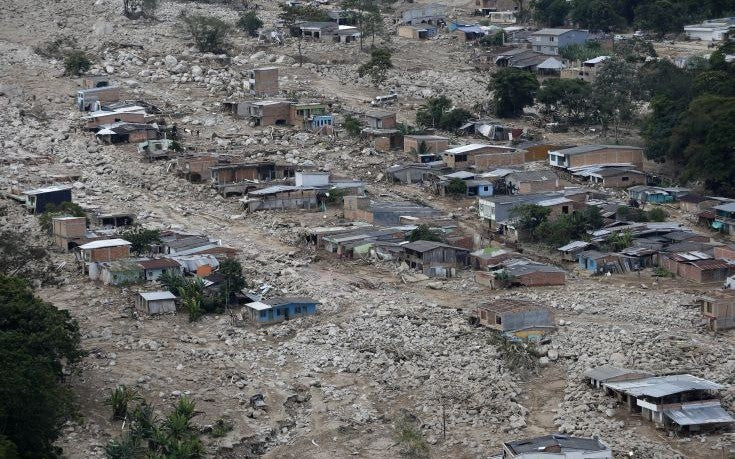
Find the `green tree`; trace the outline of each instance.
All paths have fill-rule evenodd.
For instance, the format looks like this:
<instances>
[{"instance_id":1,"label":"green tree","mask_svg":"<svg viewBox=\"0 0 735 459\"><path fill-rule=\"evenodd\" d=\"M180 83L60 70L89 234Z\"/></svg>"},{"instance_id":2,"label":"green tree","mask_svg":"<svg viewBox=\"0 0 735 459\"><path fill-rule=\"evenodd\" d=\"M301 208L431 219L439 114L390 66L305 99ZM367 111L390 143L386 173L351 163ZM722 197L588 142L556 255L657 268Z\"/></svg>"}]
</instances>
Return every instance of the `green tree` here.
<instances>
[{"instance_id":1,"label":"green tree","mask_svg":"<svg viewBox=\"0 0 735 459\"><path fill-rule=\"evenodd\" d=\"M523 235L532 236L537 228L548 219L551 209L533 204L522 204L511 209L510 216L517 224L517 228Z\"/></svg>"},{"instance_id":2,"label":"green tree","mask_svg":"<svg viewBox=\"0 0 735 459\"><path fill-rule=\"evenodd\" d=\"M240 15L237 24L239 28L248 33L249 36L254 37L258 35L257 31L265 25L257 15L255 11L249 11Z\"/></svg>"},{"instance_id":3,"label":"green tree","mask_svg":"<svg viewBox=\"0 0 735 459\"><path fill-rule=\"evenodd\" d=\"M57 205L51 204L46 205L43 213L38 218L39 224L44 231L51 233L53 229L52 222L53 218L60 217L87 217L86 213L81 206L72 202L64 202Z\"/></svg>"},{"instance_id":4,"label":"green tree","mask_svg":"<svg viewBox=\"0 0 735 459\"><path fill-rule=\"evenodd\" d=\"M452 101L444 95L434 98L430 98L417 110L416 119L416 125L424 127L438 127L444 114L449 111L452 105Z\"/></svg>"},{"instance_id":5,"label":"green tree","mask_svg":"<svg viewBox=\"0 0 735 459\"><path fill-rule=\"evenodd\" d=\"M636 108L635 104L638 99L640 87L634 67L629 63L617 58L613 58L605 61L593 85L594 91L593 103L595 107L598 120L606 132L612 124L616 141L619 139L619 130L622 125L629 122L633 119Z\"/></svg>"},{"instance_id":6,"label":"green tree","mask_svg":"<svg viewBox=\"0 0 735 459\"><path fill-rule=\"evenodd\" d=\"M130 250L134 253L138 255L150 252L153 244L160 243L160 230L147 229L139 225L136 225L119 233L119 237L131 243Z\"/></svg>"},{"instance_id":7,"label":"green tree","mask_svg":"<svg viewBox=\"0 0 735 459\"><path fill-rule=\"evenodd\" d=\"M570 79L550 79L545 81L536 96L537 101L545 105L544 111L548 113L557 115L572 123L578 123L587 121L591 114L593 107L591 103L592 93L592 88L590 84L582 80Z\"/></svg>"},{"instance_id":8,"label":"green tree","mask_svg":"<svg viewBox=\"0 0 735 459\"><path fill-rule=\"evenodd\" d=\"M179 291L179 287L183 286L186 282L186 279L180 274L175 272L169 271L165 271L158 277L157 281L169 291L174 294L177 294Z\"/></svg>"},{"instance_id":9,"label":"green tree","mask_svg":"<svg viewBox=\"0 0 735 459\"><path fill-rule=\"evenodd\" d=\"M409 235L409 242L415 242L421 240L426 241L445 242L445 239L443 235L440 230L431 228L428 224L419 224Z\"/></svg>"},{"instance_id":10,"label":"green tree","mask_svg":"<svg viewBox=\"0 0 735 459\"><path fill-rule=\"evenodd\" d=\"M204 283L202 279L197 277L192 280L188 280L178 287L178 294L185 309L188 313L190 322L197 321L203 315L202 304L204 297Z\"/></svg>"},{"instance_id":11,"label":"green tree","mask_svg":"<svg viewBox=\"0 0 735 459\"><path fill-rule=\"evenodd\" d=\"M451 179L446 188L447 193L452 196L465 196L467 191L467 185L465 181L461 179L457 178Z\"/></svg>"},{"instance_id":12,"label":"green tree","mask_svg":"<svg viewBox=\"0 0 735 459\"><path fill-rule=\"evenodd\" d=\"M536 22L548 27L558 27L563 25L567 22L567 17L571 9L571 4L566 0L532 0L533 17Z\"/></svg>"},{"instance_id":13,"label":"green tree","mask_svg":"<svg viewBox=\"0 0 735 459\"><path fill-rule=\"evenodd\" d=\"M49 459L57 457L60 451L54 445L64 423L76 413L72 392L65 382L65 374L75 369L84 355L80 345L81 341L78 325L68 312L60 310L36 297L23 279L0 276L0 369L0 441L0 451L4 448L10 458L17 451L17 457L25 459Z\"/></svg>"},{"instance_id":14,"label":"green tree","mask_svg":"<svg viewBox=\"0 0 735 459\"><path fill-rule=\"evenodd\" d=\"M649 221L656 222L665 222L669 215L662 207L656 207L648 211L648 217Z\"/></svg>"},{"instance_id":15,"label":"green tree","mask_svg":"<svg viewBox=\"0 0 735 459\"><path fill-rule=\"evenodd\" d=\"M298 23L303 21L312 22L327 22L331 20L325 11L315 6L307 5L298 5L290 6L285 3L281 5L282 10L278 17L290 31L291 35L297 37L297 49L299 57L299 66L303 65L304 58L303 53L303 35L298 27Z\"/></svg>"},{"instance_id":16,"label":"green tree","mask_svg":"<svg viewBox=\"0 0 735 459\"><path fill-rule=\"evenodd\" d=\"M65 74L68 76L78 76L89 70L91 62L86 54L82 51L78 50L74 50L65 57L64 62Z\"/></svg>"},{"instance_id":17,"label":"green tree","mask_svg":"<svg viewBox=\"0 0 735 459\"><path fill-rule=\"evenodd\" d=\"M677 1L661 0L640 3L635 9L635 24L638 29L651 31L661 36L669 32L677 32L683 30L684 20L685 16L681 10L681 3Z\"/></svg>"},{"instance_id":18,"label":"green tree","mask_svg":"<svg viewBox=\"0 0 735 459\"><path fill-rule=\"evenodd\" d=\"M574 44L565 46L560 48L559 51L560 56L566 59L574 61L585 61L599 56L605 54L602 50L601 44L597 41L592 40L582 44Z\"/></svg>"},{"instance_id":19,"label":"green tree","mask_svg":"<svg viewBox=\"0 0 735 459\"><path fill-rule=\"evenodd\" d=\"M627 248L631 246L633 239L633 234L629 231L620 232L611 234L606 238L603 244L605 250L613 252L618 252Z\"/></svg>"},{"instance_id":20,"label":"green tree","mask_svg":"<svg viewBox=\"0 0 735 459\"><path fill-rule=\"evenodd\" d=\"M430 152L429 148L426 142L422 140L418 144L418 148L412 148L411 151L412 155L418 156L423 155L431 153Z\"/></svg>"},{"instance_id":21,"label":"green tree","mask_svg":"<svg viewBox=\"0 0 735 459\"><path fill-rule=\"evenodd\" d=\"M351 115L346 115L343 123L343 127L350 136L355 137L359 136L362 130L361 124L359 120Z\"/></svg>"},{"instance_id":22,"label":"green tree","mask_svg":"<svg viewBox=\"0 0 735 459\"><path fill-rule=\"evenodd\" d=\"M626 19L618 13L618 8L614 5L612 1L604 0L573 0L572 5L571 17L573 21L581 26L592 31L598 31L609 32L622 29L626 27Z\"/></svg>"},{"instance_id":23,"label":"green tree","mask_svg":"<svg viewBox=\"0 0 735 459\"><path fill-rule=\"evenodd\" d=\"M598 207L593 206L589 206L581 211L561 215L554 219L544 221L534 229L532 238L550 247L558 247L569 243L574 240L588 239L587 231L599 229L602 226L603 220Z\"/></svg>"},{"instance_id":24,"label":"green tree","mask_svg":"<svg viewBox=\"0 0 735 459\"><path fill-rule=\"evenodd\" d=\"M385 48L380 48L371 50L371 57L369 61L361 65L358 69L358 73L360 77L368 75L375 86L377 86L384 82L387 78L387 71L393 67L391 60L392 54L390 50Z\"/></svg>"},{"instance_id":25,"label":"green tree","mask_svg":"<svg viewBox=\"0 0 735 459\"><path fill-rule=\"evenodd\" d=\"M223 294L226 304L231 300L232 296L243 289L246 285L246 281L243 275L241 262L233 258L228 258L220 263L218 271L224 278L222 284Z\"/></svg>"},{"instance_id":26,"label":"green tree","mask_svg":"<svg viewBox=\"0 0 735 459\"><path fill-rule=\"evenodd\" d=\"M209 52L217 54L223 54L227 52L230 46L227 40L232 28L231 26L219 18L199 15L185 16L183 20L193 38L196 45L200 52Z\"/></svg>"},{"instance_id":27,"label":"green tree","mask_svg":"<svg viewBox=\"0 0 735 459\"><path fill-rule=\"evenodd\" d=\"M374 47L376 34L384 32L384 24L380 9L381 5L388 2L380 0L344 0L341 5L343 9L351 11L354 18L360 31L360 49L363 49L363 41L365 36L372 36L372 46Z\"/></svg>"},{"instance_id":28,"label":"green tree","mask_svg":"<svg viewBox=\"0 0 735 459\"><path fill-rule=\"evenodd\" d=\"M487 89L493 92L493 100L495 104L496 114L501 117L515 117L520 116L523 112L524 107L532 105L536 93L539 88L539 84L534 75L527 71L520 69L510 67L500 69L493 75Z\"/></svg>"}]
</instances>

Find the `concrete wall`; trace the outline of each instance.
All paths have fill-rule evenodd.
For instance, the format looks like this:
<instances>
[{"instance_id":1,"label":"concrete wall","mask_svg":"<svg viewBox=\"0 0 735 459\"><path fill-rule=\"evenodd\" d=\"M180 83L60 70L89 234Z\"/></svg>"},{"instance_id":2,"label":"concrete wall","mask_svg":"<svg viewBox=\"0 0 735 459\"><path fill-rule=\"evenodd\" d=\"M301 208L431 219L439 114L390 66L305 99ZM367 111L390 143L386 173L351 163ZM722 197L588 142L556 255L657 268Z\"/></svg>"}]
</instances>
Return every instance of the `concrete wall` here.
<instances>
[{"instance_id":1,"label":"concrete wall","mask_svg":"<svg viewBox=\"0 0 735 459\"><path fill-rule=\"evenodd\" d=\"M565 272L536 272L534 273L530 273L519 277L515 280L526 286L540 286L561 285L565 284Z\"/></svg>"},{"instance_id":2,"label":"concrete wall","mask_svg":"<svg viewBox=\"0 0 735 459\"><path fill-rule=\"evenodd\" d=\"M278 94L279 90L278 72L278 68L266 68L264 69L253 69L254 78L255 82L252 91L253 95L273 95Z\"/></svg>"},{"instance_id":3,"label":"concrete wall","mask_svg":"<svg viewBox=\"0 0 735 459\"><path fill-rule=\"evenodd\" d=\"M526 160L524 151L517 151L515 152L502 152L476 155L474 158L474 163L478 170L485 170L497 167L523 164Z\"/></svg>"},{"instance_id":4,"label":"concrete wall","mask_svg":"<svg viewBox=\"0 0 735 459\"><path fill-rule=\"evenodd\" d=\"M426 144L429 153L436 153L441 152L447 149L449 144L449 139L437 139L435 140L423 140ZM414 148L417 152L419 148L419 144L422 140L421 139L417 139L411 136L404 136L404 153L410 153Z\"/></svg>"},{"instance_id":5,"label":"concrete wall","mask_svg":"<svg viewBox=\"0 0 735 459\"><path fill-rule=\"evenodd\" d=\"M621 163L630 163L640 170L643 166L643 153L641 149L611 148L607 148L586 153L571 155L569 158L569 167L575 167L600 164Z\"/></svg>"}]
</instances>

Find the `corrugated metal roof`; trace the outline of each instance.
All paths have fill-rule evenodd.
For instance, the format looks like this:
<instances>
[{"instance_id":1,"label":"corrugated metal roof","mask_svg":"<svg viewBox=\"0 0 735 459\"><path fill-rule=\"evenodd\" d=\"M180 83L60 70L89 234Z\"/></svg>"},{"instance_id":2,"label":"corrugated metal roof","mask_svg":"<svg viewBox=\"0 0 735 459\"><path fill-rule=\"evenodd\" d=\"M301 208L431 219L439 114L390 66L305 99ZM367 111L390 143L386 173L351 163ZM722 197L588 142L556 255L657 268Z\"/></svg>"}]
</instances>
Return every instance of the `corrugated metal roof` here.
<instances>
[{"instance_id":1,"label":"corrugated metal roof","mask_svg":"<svg viewBox=\"0 0 735 459\"><path fill-rule=\"evenodd\" d=\"M568 244L558 248L557 250L565 252L574 250L579 249L583 249L591 245L589 244L591 243L584 241L573 241Z\"/></svg>"},{"instance_id":2,"label":"corrugated metal roof","mask_svg":"<svg viewBox=\"0 0 735 459\"><path fill-rule=\"evenodd\" d=\"M633 381L609 383L604 385L608 388L626 393L635 397L647 396L656 398L692 390L720 390L724 388L723 385L687 374L647 378Z\"/></svg>"},{"instance_id":3,"label":"corrugated metal roof","mask_svg":"<svg viewBox=\"0 0 735 459\"><path fill-rule=\"evenodd\" d=\"M94 241L79 246L79 248L83 250L87 250L99 248L112 247L130 245L132 244L130 242L123 239L115 238L117 239L110 239Z\"/></svg>"},{"instance_id":4,"label":"corrugated metal roof","mask_svg":"<svg viewBox=\"0 0 735 459\"><path fill-rule=\"evenodd\" d=\"M695 425L718 423L731 423L735 421L731 415L722 408L719 401L708 401L706 402L698 402L686 404L677 409L664 409L663 413L672 421L680 426Z\"/></svg>"},{"instance_id":5,"label":"corrugated metal roof","mask_svg":"<svg viewBox=\"0 0 735 459\"><path fill-rule=\"evenodd\" d=\"M175 300L177 297L168 291L157 291L155 292L141 292L139 295L148 301L165 300Z\"/></svg>"},{"instance_id":6,"label":"corrugated metal roof","mask_svg":"<svg viewBox=\"0 0 735 459\"><path fill-rule=\"evenodd\" d=\"M644 371L613 366L611 365L603 365L598 367L590 369L584 372L584 376L599 381L604 382L610 379L629 374L639 374L641 379L652 375Z\"/></svg>"}]
</instances>

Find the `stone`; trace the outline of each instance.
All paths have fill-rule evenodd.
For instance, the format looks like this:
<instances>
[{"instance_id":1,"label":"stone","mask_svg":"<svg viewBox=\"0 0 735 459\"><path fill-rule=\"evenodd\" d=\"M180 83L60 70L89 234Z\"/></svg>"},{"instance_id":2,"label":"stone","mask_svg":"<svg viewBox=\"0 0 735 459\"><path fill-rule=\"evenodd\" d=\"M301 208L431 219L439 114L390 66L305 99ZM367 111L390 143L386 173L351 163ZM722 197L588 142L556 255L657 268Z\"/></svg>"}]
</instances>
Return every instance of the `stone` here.
<instances>
[{"instance_id":1,"label":"stone","mask_svg":"<svg viewBox=\"0 0 735 459\"><path fill-rule=\"evenodd\" d=\"M172 69L178 64L178 60L173 56L169 55L166 55L164 59L164 63L165 65L168 69Z\"/></svg>"}]
</instances>

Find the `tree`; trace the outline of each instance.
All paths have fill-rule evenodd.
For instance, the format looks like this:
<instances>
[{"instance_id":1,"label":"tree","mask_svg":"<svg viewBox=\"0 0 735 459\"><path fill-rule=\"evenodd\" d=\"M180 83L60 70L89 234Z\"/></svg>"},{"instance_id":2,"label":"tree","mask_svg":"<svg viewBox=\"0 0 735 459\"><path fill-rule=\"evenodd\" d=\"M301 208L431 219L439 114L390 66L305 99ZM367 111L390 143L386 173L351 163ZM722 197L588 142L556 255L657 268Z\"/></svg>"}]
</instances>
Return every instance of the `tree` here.
<instances>
[{"instance_id":1,"label":"tree","mask_svg":"<svg viewBox=\"0 0 735 459\"><path fill-rule=\"evenodd\" d=\"M218 18L199 15L187 16L183 19L189 31L192 35L196 45L200 52L209 52L217 54L222 54L226 53L230 46L227 39L231 31L231 26L225 22Z\"/></svg>"},{"instance_id":2,"label":"tree","mask_svg":"<svg viewBox=\"0 0 735 459\"><path fill-rule=\"evenodd\" d=\"M567 17L571 8L570 3L566 0L532 0L533 18L541 24L550 27L556 27L564 25L566 23Z\"/></svg>"},{"instance_id":3,"label":"tree","mask_svg":"<svg viewBox=\"0 0 735 459\"><path fill-rule=\"evenodd\" d=\"M525 235L533 235L537 227L547 220L551 211L549 208L540 206L533 204L522 204L511 209L510 216L513 220L517 222L517 229Z\"/></svg>"},{"instance_id":4,"label":"tree","mask_svg":"<svg viewBox=\"0 0 735 459\"><path fill-rule=\"evenodd\" d=\"M441 231L436 229L432 229L429 225L425 224L419 224L409 235L409 242L415 242L421 240L426 241L445 242L445 239Z\"/></svg>"},{"instance_id":5,"label":"tree","mask_svg":"<svg viewBox=\"0 0 735 459\"><path fill-rule=\"evenodd\" d=\"M91 62L86 54L82 51L78 50L74 50L66 56L64 62L65 74L68 76L78 76L90 69Z\"/></svg>"},{"instance_id":6,"label":"tree","mask_svg":"<svg viewBox=\"0 0 735 459\"><path fill-rule=\"evenodd\" d=\"M510 67L500 69L493 75L487 89L493 92L493 100L495 104L496 114L501 117L517 117L523 113L523 108L533 104L534 97L539 87L539 84L534 75L527 71L520 69Z\"/></svg>"},{"instance_id":7,"label":"tree","mask_svg":"<svg viewBox=\"0 0 735 459\"><path fill-rule=\"evenodd\" d=\"M74 370L84 355L80 345L81 338L78 326L67 310L60 310L36 297L23 279L12 277L0 276L0 369L0 446L0 451L5 449L9 457L17 450L17 457L25 459L56 458L60 451L54 445L63 425L76 412L72 392L65 382L65 373Z\"/></svg>"},{"instance_id":8,"label":"tree","mask_svg":"<svg viewBox=\"0 0 735 459\"><path fill-rule=\"evenodd\" d=\"M599 229L603 223L603 219L598 207L593 206L589 206L581 211L570 214L564 214L559 216L553 220L548 220L544 221L535 228L533 232L533 239L542 243L550 247L558 247L566 244L574 240L584 239L588 238L587 231Z\"/></svg>"},{"instance_id":9,"label":"tree","mask_svg":"<svg viewBox=\"0 0 735 459\"><path fill-rule=\"evenodd\" d=\"M385 0L344 0L341 5L344 10L350 11L357 23L360 33L360 49L363 50L363 41L365 36L372 36L372 47L375 47L375 35L384 32L384 24L380 9L382 3L390 3Z\"/></svg>"},{"instance_id":10,"label":"tree","mask_svg":"<svg viewBox=\"0 0 735 459\"><path fill-rule=\"evenodd\" d=\"M225 304L228 304L234 294L241 291L246 285L246 281L243 275L241 263L237 260L232 258L228 258L220 263L218 271L224 278L222 284L223 296L225 300Z\"/></svg>"},{"instance_id":11,"label":"tree","mask_svg":"<svg viewBox=\"0 0 735 459\"><path fill-rule=\"evenodd\" d=\"M438 128L446 130L452 130L458 128L468 120L472 115L467 110L460 108L451 109L452 105L452 101L445 96L428 99L418 110L416 116L416 123L420 126Z\"/></svg>"},{"instance_id":12,"label":"tree","mask_svg":"<svg viewBox=\"0 0 735 459\"><path fill-rule=\"evenodd\" d=\"M391 57L392 54L390 50L385 48L379 48L371 50L371 57L369 61L361 65L358 69L358 73L360 77L367 75L369 75L374 85L378 86L387 79L387 73L389 69L393 68Z\"/></svg>"},{"instance_id":13,"label":"tree","mask_svg":"<svg viewBox=\"0 0 735 459\"><path fill-rule=\"evenodd\" d=\"M583 44L574 44L561 47L559 51L560 56L566 59L574 61L585 61L599 56L603 54L601 44L597 41L589 41Z\"/></svg>"},{"instance_id":14,"label":"tree","mask_svg":"<svg viewBox=\"0 0 735 459\"><path fill-rule=\"evenodd\" d=\"M662 207L656 207L648 211L648 217L649 221L656 222L665 222L669 215Z\"/></svg>"},{"instance_id":15,"label":"tree","mask_svg":"<svg viewBox=\"0 0 735 459\"><path fill-rule=\"evenodd\" d=\"M617 13L617 8L611 4L609 0L574 0L572 4L572 9L571 16L573 21L582 27L594 31L599 31L608 32L621 29L626 26L626 19Z\"/></svg>"},{"instance_id":16,"label":"tree","mask_svg":"<svg viewBox=\"0 0 735 459\"><path fill-rule=\"evenodd\" d=\"M452 178L448 184L446 188L447 193L452 196L465 196L467 191L467 185L465 181L461 179L457 178Z\"/></svg>"},{"instance_id":17,"label":"tree","mask_svg":"<svg viewBox=\"0 0 735 459\"><path fill-rule=\"evenodd\" d=\"M137 225L119 233L119 237L131 243L130 250L134 253L138 255L150 252L153 244L160 243L160 230L147 229L141 226Z\"/></svg>"},{"instance_id":18,"label":"tree","mask_svg":"<svg viewBox=\"0 0 735 459\"><path fill-rule=\"evenodd\" d=\"M184 307L188 313L190 322L197 321L203 315L202 306L202 302L204 298L204 283L202 279L197 277L193 280L186 280L182 285L178 286L178 294Z\"/></svg>"},{"instance_id":19,"label":"tree","mask_svg":"<svg viewBox=\"0 0 735 459\"><path fill-rule=\"evenodd\" d=\"M147 18L152 18L158 6L158 0L123 0L123 14L130 19L138 19L142 17Z\"/></svg>"},{"instance_id":20,"label":"tree","mask_svg":"<svg viewBox=\"0 0 735 459\"><path fill-rule=\"evenodd\" d=\"M606 132L611 124L614 129L616 143L619 138L619 129L623 123L631 121L635 112L635 102L638 98L640 89L633 66L629 63L617 58L611 58L604 63L593 85L594 91L593 102L598 120Z\"/></svg>"},{"instance_id":21,"label":"tree","mask_svg":"<svg viewBox=\"0 0 735 459\"><path fill-rule=\"evenodd\" d=\"M180 274L175 272L169 271L165 271L158 277L157 281L169 291L174 294L178 293L180 288L186 283L186 279Z\"/></svg>"},{"instance_id":22,"label":"tree","mask_svg":"<svg viewBox=\"0 0 735 459\"><path fill-rule=\"evenodd\" d=\"M346 115L343 125L344 128L350 136L356 137L360 135L362 129L361 126L360 121L356 118L350 115Z\"/></svg>"},{"instance_id":23,"label":"tree","mask_svg":"<svg viewBox=\"0 0 735 459\"><path fill-rule=\"evenodd\" d=\"M629 231L625 230L627 231L610 234L604 241L603 245L607 251L614 252L618 252L627 248L632 244L633 238L633 234Z\"/></svg>"},{"instance_id":24,"label":"tree","mask_svg":"<svg viewBox=\"0 0 735 459\"><path fill-rule=\"evenodd\" d=\"M32 283L47 284L58 284L57 270L50 257L47 248L32 241L27 235L11 230L0 230L0 276L23 278Z\"/></svg>"},{"instance_id":25,"label":"tree","mask_svg":"<svg viewBox=\"0 0 735 459\"><path fill-rule=\"evenodd\" d=\"M82 207L75 203L71 202L65 202L58 204L46 204L44 211L38 218L39 224L44 231L51 233L53 229L53 218L60 217L87 217L86 213Z\"/></svg>"},{"instance_id":26,"label":"tree","mask_svg":"<svg viewBox=\"0 0 735 459\"><path fill-rule=\"evenodd\" d=\"M265 24L258 17L255 11L248 11L248 12L241 14L237 23L238 27L248 33L251 37L255 37L258 35L257 32Z\"/></svg>"},{"instance_id":27,"label":"tree","mask_svg":"<svg viewBox=\"0 0 735 459\"><path fill-rule=\"evenodd\" d=\"M586 121L590 116L593 108L591 103L592 93L592 88L590 84L582 80L570 79L550 79L545 81L543 85L538 92L536 98L538 102L544 104L546 113L562 115L569 123L577 123Z\"/></svg>"},{"instance_id":28,"label":"tree","mask_svg":"<svg viewBox=\"0 0 735 459\"><path fill-rule=\"evenodd\" d=\"M327 22L331 20L326 12L318 7L307 5L298 5L290 6L285 3L281 5L282 11L279 15L279 18L290 31L292 35L297 37L297 48L299 56L299 66L303 66L303 35L297 25L297 23L302 21L317 22Z\"/></svg>"}]
</instances>

